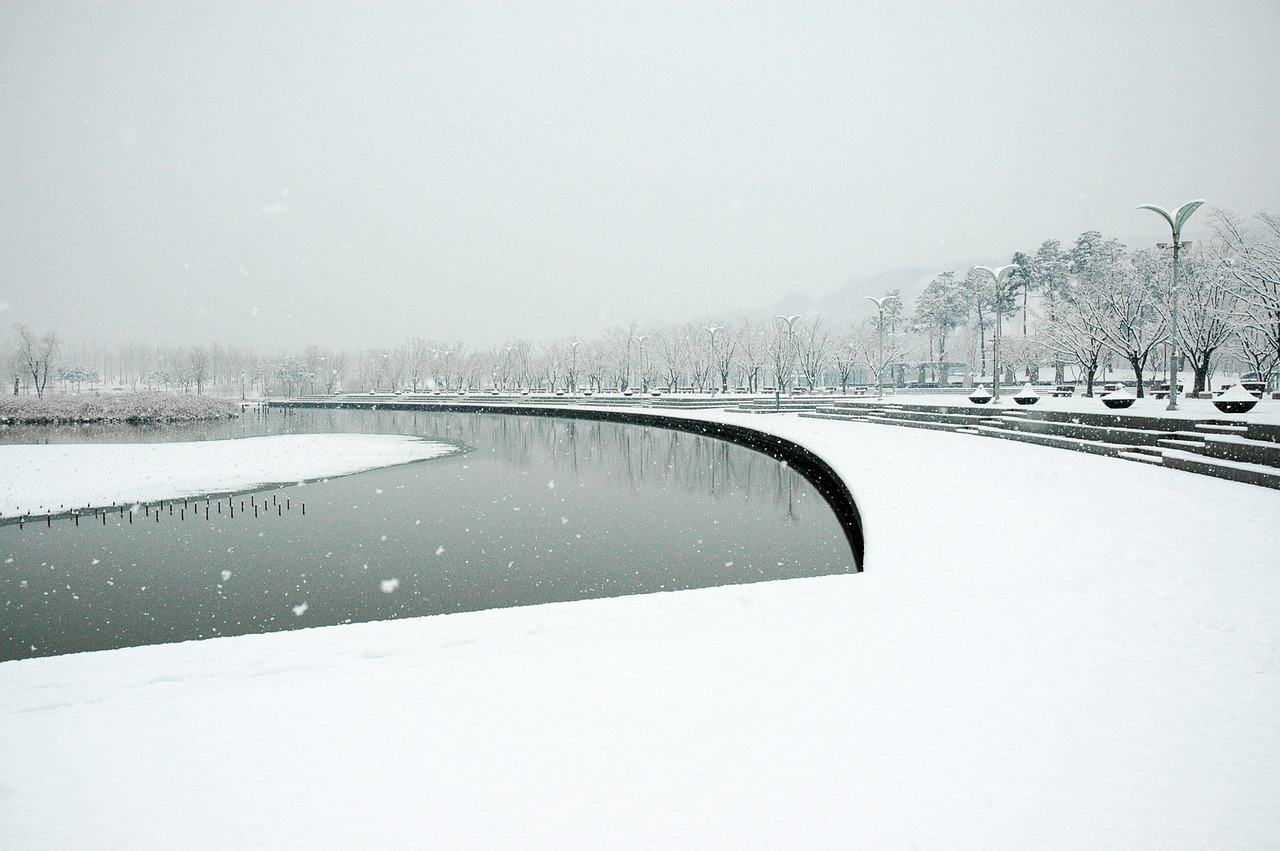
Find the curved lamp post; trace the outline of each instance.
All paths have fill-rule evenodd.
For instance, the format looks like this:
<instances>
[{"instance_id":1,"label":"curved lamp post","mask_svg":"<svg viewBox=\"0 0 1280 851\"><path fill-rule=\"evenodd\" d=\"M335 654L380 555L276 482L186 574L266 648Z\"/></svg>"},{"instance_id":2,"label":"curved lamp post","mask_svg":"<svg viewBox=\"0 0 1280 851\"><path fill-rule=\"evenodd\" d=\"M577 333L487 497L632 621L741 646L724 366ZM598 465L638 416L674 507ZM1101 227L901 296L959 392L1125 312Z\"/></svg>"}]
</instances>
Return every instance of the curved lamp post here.
<instances>
[{"instance_id":1,"label":"curved lamp post","mask_svg":"<svg viewBox=\"0 0 1280 851\"><path fill-rule=\"evenodd\" d=\"M639 353L642 388L643 392L648 393L648 376L645 369L644 354L644 341L653 335L651 334L644 334L642 335L632 335L631 339L636 340L639 345Z\"/></svg>"},{"instance_id":2,"label":"curved lamp post","mask_svg":"<svg viewBox=\"0 0 1280 851\"><path fill-rule=\"evenodd\" d=\"M1171 324L1169 354L1169 402L1166 410L1177 411L1177 406L1178 326L1177 299L1178 293L1178 264L1180 249L1191 244L1179 242L1182 228L1190 217L1205 201L1200 199L1187 202L1172 213L1159 206L1150 204L1141 205L1136 209L1146 209L1157 213L1164 218L1171 228L1172 234L1172 279L1170 301Z\"/></svg>"},{"instance_id":3,"label":"curved lamp post","mask_svg":"<svg viewBox=\"0 0 1280 851\"><path fill-rule=\"evenodd\" d=\"M705 326L701 329L705 331L709 334L710 341L709 343L712 366L712 371L717 369L716 359L715 336L717 332L723 329L723 326Z\"/></svg>"},{"instance_id":4,"label":"curved lamp post","mask_svg":"<svg viewBox=\"0 0 1280 851\"><path fill-rule=\"evenodd\" d=\"M792 359L794 359L794 323L800 319L802 315L789 315L791 316L778 315L776 318L786 323L788 344ZM775 386L775 408L780 410L780 386ZM775 384L781 385L780 376L775 376Z\"/></svg>"},{"instance_id":5,"label":"curved lamp post","mask_svg":"<svg viewBox=\"0 0 1280 851\"><path fill-rule=\"evenodd\" d=\"M883 398L883 371L884 367L883 356L884 332L884 304L889 301L897 300L896 296L888 295L880 298L868 296L863 298L876 304L878 312L878 350L877 373L877 399Z\"/></svg>"},{"instance_id":6,"label":"curved lamp post","mask_svg":"<svg viewBox=\"0 0 1280 851\"><path fill-rule=\"evenodd\" d=\"M1001 301L1003 293L1003 289L1014 267L1013 263L993 269L982 264L973 268L983 271L991 278L995 292L995 316L996 320L992 356L993 374L992 403L999 402L1000 398L1000 371L999 357L1002 325L1001 324Z\"/></svg>"},{"instance_id":7,"label":"curved lamp post","mask_svg":"<svg viewBox=\"0 0 1280 851\"><path fill-rule=\"evenodd\" d=\"M567 344L571 347L572 353L572 357L569 380L571 385L571 394L576 395L578 389L577 384L576 362L577 356L577 350L582 341L568 341Z\"/></svg>"}]
</instances>

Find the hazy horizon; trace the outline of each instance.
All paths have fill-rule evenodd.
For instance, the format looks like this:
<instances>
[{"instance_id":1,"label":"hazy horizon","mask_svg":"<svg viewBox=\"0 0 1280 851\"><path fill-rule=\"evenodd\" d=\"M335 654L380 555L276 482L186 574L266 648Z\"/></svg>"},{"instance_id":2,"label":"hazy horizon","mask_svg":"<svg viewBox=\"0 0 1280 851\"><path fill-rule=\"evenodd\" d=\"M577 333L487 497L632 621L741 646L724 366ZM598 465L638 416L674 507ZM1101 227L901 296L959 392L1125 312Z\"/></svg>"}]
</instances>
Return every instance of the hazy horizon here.
<instances>
[{"instance_id":1,"label":"hazy horizon","mask_svg":"<svg viewBox=\"0 0 1280 851\"><path fill-rule=\"evenodd\" d=\"M998 260L1095 229L1135 247L1168 239L1167 227L1138 203L1174 206L1196 197L1244 216L1275 207L1280 193L1280 116L1271 106L1280 87L1280 4L922 3L312 4L26 3L3 0L0 4L0 336L18 321L77 340L299 347L389 345L409 337L465 340L476 345L594 335L617 324L682 321L766 309L788 298L820 300L850 283L903 269L952 268L962 257ZM1186 234L1196 240L1203 212Z\"/></svg>"}]
</instances>

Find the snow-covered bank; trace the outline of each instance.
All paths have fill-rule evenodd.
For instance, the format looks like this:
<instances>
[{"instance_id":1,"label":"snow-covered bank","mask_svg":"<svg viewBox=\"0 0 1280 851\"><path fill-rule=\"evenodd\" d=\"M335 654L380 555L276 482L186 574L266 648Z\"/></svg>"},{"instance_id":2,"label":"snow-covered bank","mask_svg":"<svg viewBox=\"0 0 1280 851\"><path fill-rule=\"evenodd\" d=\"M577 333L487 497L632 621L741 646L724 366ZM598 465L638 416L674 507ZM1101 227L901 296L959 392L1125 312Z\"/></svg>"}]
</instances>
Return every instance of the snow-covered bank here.
<instances>
[{"instance_id":1,"label":"snow-covered bank","mask_svg":"<svg viewBox=\"0 0 1280 851\"><path fill-rule=\"evenodd\" d=\"M130 502L148 502L204 494L247 490L266 485L346 475L376 468L438 457L457 449L448 444L395 435L310 434L180 443L0 445L0 516L8 517Z\"/></svg>"},{"instance_id":2,"label":"snow-covered bank","mask_svg":"<svg viewBox=\"0 0 1280 851\"><path fill-rule=\"evenodd\" d=\"M854 490L866 532L865 574L291 632L0 664L0 845L7 847L372 847L1264 847L1280 834L1280 521L1280 492L1158 468L1033 446L915 430L777 416L680 413L768 429L821 453ZM1176 531L1163 508L1178 506Z\"/></svg>"}]
</instances>

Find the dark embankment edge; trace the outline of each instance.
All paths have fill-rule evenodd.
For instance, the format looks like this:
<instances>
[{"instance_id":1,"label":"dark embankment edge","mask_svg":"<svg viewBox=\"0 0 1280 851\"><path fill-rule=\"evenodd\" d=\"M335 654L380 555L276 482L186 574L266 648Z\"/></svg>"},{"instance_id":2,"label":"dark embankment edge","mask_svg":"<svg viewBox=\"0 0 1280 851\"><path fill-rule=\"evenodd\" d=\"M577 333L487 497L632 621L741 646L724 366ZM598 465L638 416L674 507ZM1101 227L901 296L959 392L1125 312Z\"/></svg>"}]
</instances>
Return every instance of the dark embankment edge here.
<instances>
[{"instance_id":1,"label":"dark embankment edge","mask_svg":"<svg viewBox=\"0 0 1280 851\"><path fill-rule=\"evenodd\" d=\"M371 409L554 417L658 427L717 438L748 448L784 462L814 486L834 512L844 532L854 558L856 572L863 571L864 542L862 522L858 508L847 486L826 461L805 447L790 440L749 427L699 419L689 416L680 417L649 410L578 408L522 404L419 403L406 401L306 400L271 400L270 407L306 409Z\"/></svg>"}]
</instances>

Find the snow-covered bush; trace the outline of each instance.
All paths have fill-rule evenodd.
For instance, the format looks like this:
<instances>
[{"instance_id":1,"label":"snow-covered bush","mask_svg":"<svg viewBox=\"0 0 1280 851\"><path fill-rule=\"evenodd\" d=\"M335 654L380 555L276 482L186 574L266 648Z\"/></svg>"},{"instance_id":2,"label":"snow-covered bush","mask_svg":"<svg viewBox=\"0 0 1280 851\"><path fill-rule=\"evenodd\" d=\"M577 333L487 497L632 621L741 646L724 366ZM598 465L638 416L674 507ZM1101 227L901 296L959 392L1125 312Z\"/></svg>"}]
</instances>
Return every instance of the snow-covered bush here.
<instances>
[{"instance_id":1,"label":"snow-covered bush","mask_svg":"<svg viewBox=\"0 0 1280 851\"><path fill-rule=\"evenodd\" d=\"M175 422L231 418L239 415L240 406L237 402L200 395L180 395L144 392L103 395L46 396L42 398L27 396L0 397L0 423L12 425L105 422L143 423L148 422Z\"/></svg>"}]
</instances>

